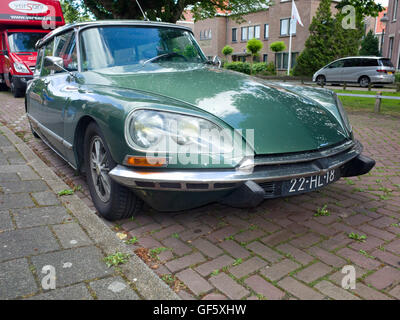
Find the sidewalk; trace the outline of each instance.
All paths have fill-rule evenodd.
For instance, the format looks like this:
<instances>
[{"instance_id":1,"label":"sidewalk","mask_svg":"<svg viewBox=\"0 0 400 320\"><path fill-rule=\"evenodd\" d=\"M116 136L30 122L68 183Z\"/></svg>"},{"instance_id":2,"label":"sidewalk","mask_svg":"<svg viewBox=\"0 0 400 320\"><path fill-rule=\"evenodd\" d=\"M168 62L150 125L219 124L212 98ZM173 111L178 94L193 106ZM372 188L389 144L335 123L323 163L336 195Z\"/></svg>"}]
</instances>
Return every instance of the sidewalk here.
<instances>
[{"instance_id":1,"label":"sidewalk","mask_svg":"<svg viewBox=\"0 0 400 320\"><path fill-rule=\"evenodd\" d=\"M180 299L173 291L125 245L119 240L106 224L75 195L58 196L58 191L70 188L62 181L28 148L26 144L5 127L0 124L0 299L135 299ZM129 261L116 267L107 267L103 258L117 252L130 254ZM55 279L55 290L44 290L42 284L52 284L51 279Z\"/></svg>"}]
</instances>

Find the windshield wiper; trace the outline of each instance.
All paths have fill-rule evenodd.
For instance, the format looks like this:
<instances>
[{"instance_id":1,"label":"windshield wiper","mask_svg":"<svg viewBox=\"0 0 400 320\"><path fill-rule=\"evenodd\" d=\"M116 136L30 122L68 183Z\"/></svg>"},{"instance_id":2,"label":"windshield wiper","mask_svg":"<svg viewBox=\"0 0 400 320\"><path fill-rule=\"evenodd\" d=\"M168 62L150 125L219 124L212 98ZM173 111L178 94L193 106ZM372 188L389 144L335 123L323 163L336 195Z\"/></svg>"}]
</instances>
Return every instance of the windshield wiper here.
<instances>
[{"instance_id":1,"label":"windshield wiper","mask_svg":"<svg viewBox=\"0 0 400 320\"><path fill-rule=\"evenodd\" d=\"M170 52L168 53L162 54L151 58L143 62L142 65L143 66L147 63L152 62L161 58L171 56L177 55L178 54L174 52Z\"/></svg>"}]
</instances>

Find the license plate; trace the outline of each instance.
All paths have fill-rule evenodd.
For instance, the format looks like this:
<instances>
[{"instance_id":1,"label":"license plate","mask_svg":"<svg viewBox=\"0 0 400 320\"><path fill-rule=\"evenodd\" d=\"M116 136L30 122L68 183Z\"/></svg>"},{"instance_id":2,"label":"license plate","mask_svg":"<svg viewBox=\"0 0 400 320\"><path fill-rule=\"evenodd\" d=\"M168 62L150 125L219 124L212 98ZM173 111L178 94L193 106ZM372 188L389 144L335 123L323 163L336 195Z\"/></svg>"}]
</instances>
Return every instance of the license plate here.
<instances>
[{"instance_id":1,"label":"license plate","mask_svg":"<svg viewBox=\"0 0 400 320\"><path fill-rule=\"evenodd\" d=\"M392 72L388 72L389 75L392 75Z\"/></svg>"},{"instance_id":2,"label":"license plate","mask_svg":"<svg viewBox=\"0 0 400 320\"><path fill-rule=\"evenodd\" d=\"M284 181L282 185L282 195L289 195L307 192L315 190L323 187L329 184L334 182L340 178L340 174L339 170L330 170L322 175L317 175L292 179L287 181Z\"/></svg>"}]
</instances>

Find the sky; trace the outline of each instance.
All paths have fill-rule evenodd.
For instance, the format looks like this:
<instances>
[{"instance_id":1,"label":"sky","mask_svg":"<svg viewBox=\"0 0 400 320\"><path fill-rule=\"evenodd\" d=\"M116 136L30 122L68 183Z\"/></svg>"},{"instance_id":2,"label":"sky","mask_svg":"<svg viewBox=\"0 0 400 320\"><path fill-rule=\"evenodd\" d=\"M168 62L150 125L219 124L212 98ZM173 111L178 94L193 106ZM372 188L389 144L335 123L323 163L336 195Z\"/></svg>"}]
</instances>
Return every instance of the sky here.
<instances>
[{"instance_id":1,"label":"sky","mask_svg":"<svg viewBox=\"0 0 400 320\"><path fill-rule=\"evenodd\" d=\"M375 0L375 2L376 2L383 5L385 8L388 4L388 0Z\"/></svg>"}]
</instances>

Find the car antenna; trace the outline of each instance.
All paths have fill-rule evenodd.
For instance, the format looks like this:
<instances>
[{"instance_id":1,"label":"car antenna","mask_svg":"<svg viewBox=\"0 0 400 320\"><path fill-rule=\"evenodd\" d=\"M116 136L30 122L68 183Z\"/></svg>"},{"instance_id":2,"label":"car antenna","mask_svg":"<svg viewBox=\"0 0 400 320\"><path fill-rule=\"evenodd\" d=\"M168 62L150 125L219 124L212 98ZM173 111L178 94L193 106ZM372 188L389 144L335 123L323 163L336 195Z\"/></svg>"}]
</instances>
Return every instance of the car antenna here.
<instances>
[{"instance_id":1,"label":"car antenna","mask_svg":"<svg viewBox=\"0 0 400 320\"><path fill-rule=\"evenodd\" d=\"M138 0L136 0L136 2L138 6L140 9L145 21L149 21L149 20L146 15L142 9L142 8Z\"/></svg>"}]
</instances>

